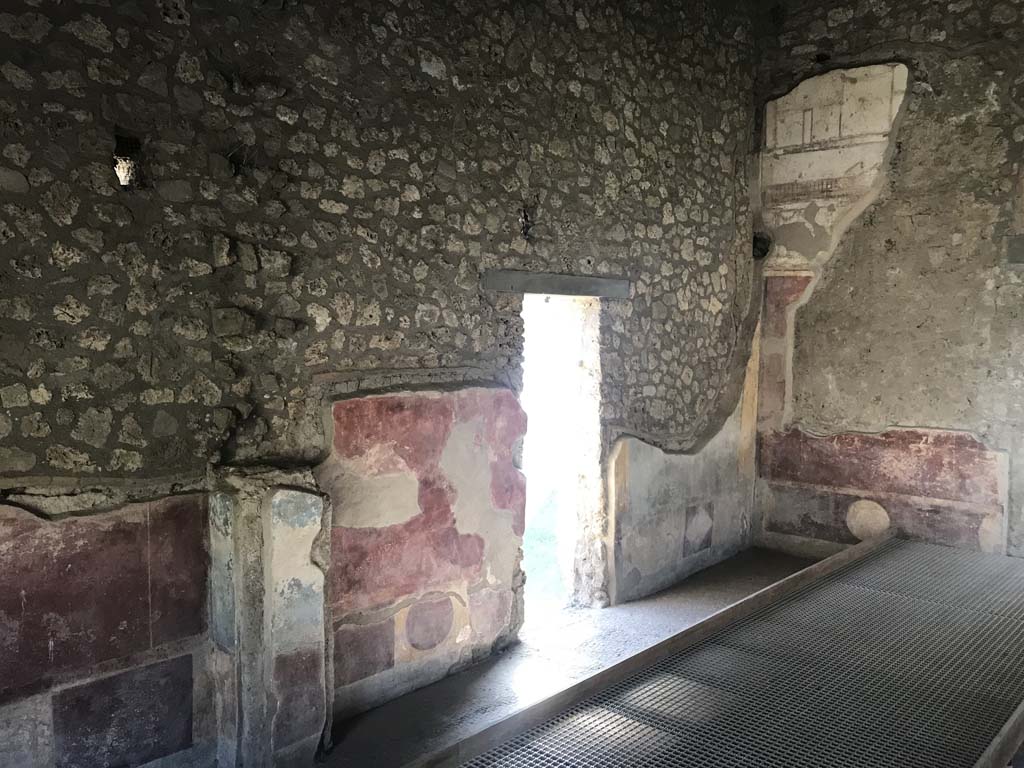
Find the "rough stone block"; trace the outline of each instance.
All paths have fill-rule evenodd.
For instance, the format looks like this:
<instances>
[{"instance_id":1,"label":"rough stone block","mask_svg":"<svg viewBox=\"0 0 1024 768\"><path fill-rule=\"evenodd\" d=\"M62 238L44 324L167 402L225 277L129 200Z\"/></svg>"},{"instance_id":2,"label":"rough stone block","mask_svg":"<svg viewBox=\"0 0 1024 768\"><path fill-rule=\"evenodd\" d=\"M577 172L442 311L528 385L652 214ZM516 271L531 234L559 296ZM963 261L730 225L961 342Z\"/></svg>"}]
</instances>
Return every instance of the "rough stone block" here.
<instances>
[{"instance_id":1,"label":"rough stone block","mask_svg":"<svg viewBox=\"0 0 1024 768\"><path fill-rule=\"evenodd\" d=\"M53 710L57 768L108 768L112 766L137 766L190 748L193 743L193 659L187 655L124 672L61 691L54 695Z\"/></svg>"},{"instance_id":2,"label":"rough stone block","mask_svg":"<svg viewBox=\"0 0 1024 768\"><path fill-rule=\"evenodd\" d=\"M30 187L27 179L24 174L16 170L5 167L0 167L0 192L13 193L19 194L28 192Z\"/></svg>"},{"instance_id":3,"label":"rough stone block","mask_svg":"<svg viewBox=\"0 0 1024 768\"><path fill-rule=\"evenodd\" d=\"M1007 248L1007 263L1016 266L1024 266L1024 234L1012 236L1008 239Z\"/></svg>"},{"instance_id":4,"label":"rough stone block","mask_svg":"<svg viewBox=\"0 0 1024 768\"><path fill-rule=\"evenodd\" d=\"M217 308L212 311L212 326L214 334L219 337L240 335L250 330L252 326L252 320L246 312L240 309L232 307Z\"/></svg>"}]
</instances>

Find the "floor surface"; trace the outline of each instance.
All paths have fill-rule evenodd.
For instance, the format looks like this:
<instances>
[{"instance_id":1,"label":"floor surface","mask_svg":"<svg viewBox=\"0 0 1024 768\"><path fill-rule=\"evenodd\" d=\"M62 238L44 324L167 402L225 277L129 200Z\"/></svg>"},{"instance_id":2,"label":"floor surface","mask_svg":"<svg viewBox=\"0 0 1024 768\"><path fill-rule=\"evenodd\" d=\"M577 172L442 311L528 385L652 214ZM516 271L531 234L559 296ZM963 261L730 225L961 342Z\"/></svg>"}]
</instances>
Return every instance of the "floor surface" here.
<instances>
[{"instance_id":1,"label":"floor surface","mask_svg":"<svg viewBox=\"0 0 1024 768\"><path fill-rule=\"evenodd\" d=\"M857 559L828 563L834 569L696 643L663 653L588 691L587 701L549 707L534 713L536 726L487 742L494 748L462 764L462 768L758 768L776 767L881 768L958 768L1003 766L1024 737L1017 715L1024 701L1024 560L903 539L885 538L846 551Z\"/></svg>"},{"instance_id":2,"label":"floor surface","mask_svg":"<svg viewBox=\"0 0 1024 768\"><path fill-rule=\"evenodd\" d=\"M396 768L458 742L532 704L693 625L717 611L809 565L809 561L754 548L691 577L679 585L650 598L614 608L568 610L547 621L528 621L521 634L521 642L494 658L458 674L414 692L335 727L335 748L326 762L332 768Z\"/></svg>"}]
</instances>

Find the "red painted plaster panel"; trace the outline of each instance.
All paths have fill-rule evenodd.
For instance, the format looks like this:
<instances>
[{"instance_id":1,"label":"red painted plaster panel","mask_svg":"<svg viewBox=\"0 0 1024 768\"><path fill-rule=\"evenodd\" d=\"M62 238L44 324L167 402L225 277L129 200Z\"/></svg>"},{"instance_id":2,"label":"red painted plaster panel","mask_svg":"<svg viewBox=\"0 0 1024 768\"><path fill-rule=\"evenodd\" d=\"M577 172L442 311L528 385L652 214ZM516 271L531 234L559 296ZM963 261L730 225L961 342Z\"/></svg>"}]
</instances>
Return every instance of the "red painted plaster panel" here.
<instances>
[{"instance_id":1,"label":"red painted plaster panel","mask_svg":"<svg viewBox=\"0 0 1024 768\"><path fill-rule=\"evenodd\" d=\"M274 750L279 750L321 732L326 714L323 690L324 658L321 649L303 649L275 657L273 675L277 709L273 721L273 740Z\"/></svg>"},{"instance_id":2,"label":"red painted plaster panel","mask_svg":"<svg viewBox=\"0 0 1024 768\"><path fill-rule=\"evenodd\" d=\"M207 547L208 531L206 497L201 495L166 498L154 503L150 507L151 597L152 642L156 645L200 634L206 630L207 577L209 569Z\"/></svg>"},{"instance_id":3,"label":"red painted plaster panel","mask_svg":"<svg viewBox=\"0 0 1024 768\"><path fill-rule=\"evenodd\" d=\"M54 523L34 519L25 512L0 507L0 598L0 700L31 689L46 687L52 676L150 648L146 505L135 505L113 514Z\"/></svg>"},{"instance_id":4,"label":"red painted plaster panel","mask_svg":"<svg viewBox=\"0 0 1024 768\"><path fill-rule=\"evenodd\" d=\"M417 513L404 522L376 527L335 525L332 531L331 595L335 616L396 603L405 597L472 583L483 577L487 544L480 535L459 531L453 510L457 492L439 465L454 428L461 424L475 424L473 449L488 458L492 509L479 509L477 515L495 514L497 510L513 513L509 535L522 535L525 500L525 480L513 463L519 441L526 430L526 417L513 393L506 390L471 389L453 393L422 393L353 399L334 404L333 456L327 461L346 466L346 472L365 472L371 475L400 472L412 473L418 485ZM345 502L343 492L331 491L340 510Z\"/></svg>"},{"instance_id":5,"label":"red painted plaster panel","mask_svg":"<svg viewBox=\"0 0 1024 768\"><path fill-rule=\"evenodd\" d=\"M788 321L787 312L790 306L800 300L803 296L812 279L809 275L792 276L770 276L766 278L764 305L764 320L763 331L766 336L775 337L785 337L788 331L787 327Z\"/></svg>"},{"instance_id":6,"label":"red painted plaster panel","mask_svg":"<svg viewBox=\"0 0 1024 768\"><path fill-rule=\"evenodd\" d=\"M131 505L115 512L49 523L12 507L0 507L0 660L0 701L48 687L54 678L90 669L93 665L144 651L166 642L201 633L205 627L207 570L205 504L201 496L170 499L160 503Z\"/></svg>"},{"instance_id":7,"label":"red painted plaster panel","mask_svg":"<svg viewBox=\"0 0 1024 768\"><path fill-rule=\"evenodd\" d=\"M357 681L394 667L395 661L395 622L393 617L379 623L367 625L336 625L334 636L334 654L335 686L340 687Z\"/></svg>"},{"instance_id":8,"label":"red painted plaster panel","mask_svg":"<svg viewBox=\"0 0 1024 768\"><path fill-rule=\"evenodd\" d=\"M799 483L824 488L872 491L878 493L915 496L932 499L965 502L992 507L1003 506L1003 489L1004 457L965 433L924 430L893 430L880 434L847 433L825 437L815 437L795 429L788 432L763 435L760 455L762 476L768 479Z\"/></svg>"},{"instance_id":9,"label":"red painted plaster panel","mask_svg":"<svg viewBox=\"0 0 1024 768\"><path fill-rule=\"evenodd\" d=\"M431 528L425 516L419 516L407 524L381 529L355 529L335 527L332 531L332 558L331 579L335 613L340 614L386 604L410 594L464 578L476 578L479 574L483 546L478 536L460 536L451 525Z\"/></svg>"},{"instance_id":10,"label":"red painted plaster panel","mask_svg":"<svg viewBox=\"0 0 1024 768\"><path fill-rule=\"evenodd\" d=\"M770 404L774 415L776 413L781 414L785 403L785 359L781 353L764 353L761 359L761 367L759 373L759 391L763 409L766 403Z\"/></svg>"},{"instance_id":11,"label":"red painted plaster panel","mask_svg":"<svg viewBox=\"0 0 1024 768\"><path fill-rule=\"evenodd\" d=\"M353 458L387 446L413 471L423 470L434 466L438 463L453 422L453 404L450 398L429 398L415 395L360 398L335 403L333 408L334 430L333 450L341 457ZM381 467L381 471L395 471L402 468L391 464Z\"/></svg>"},{"instance_id":12,"label":"red painted plaster panel","mask_svg":"<svg viewBox=\"0 0 1024 768\"><path fill-rule=\"evenodd\" d=\"M869 499L882 505L889 515L894 530L910 538L971 549L978 549L986 516L985 512L942 503L915 502L908 499L865 495L852 495L800 486L769 485L773 501L765 515L765 529L774 532L848 544L857 543L858 539L851 533L846 523L847 512L852 504L862 499Z\"/></svg>"}]
</instances>

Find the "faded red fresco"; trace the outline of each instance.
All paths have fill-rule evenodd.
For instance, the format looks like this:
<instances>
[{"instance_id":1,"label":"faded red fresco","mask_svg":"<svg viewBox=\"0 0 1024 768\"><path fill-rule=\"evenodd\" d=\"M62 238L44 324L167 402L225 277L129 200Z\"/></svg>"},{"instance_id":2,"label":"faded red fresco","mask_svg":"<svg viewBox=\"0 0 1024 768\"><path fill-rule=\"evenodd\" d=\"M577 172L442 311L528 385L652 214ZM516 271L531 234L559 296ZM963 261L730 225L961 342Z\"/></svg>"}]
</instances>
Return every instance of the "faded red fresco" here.
<instances>
[{"instance_id":1,"label":"faded red fresco","mask_svg":"<svg viewBox=\"0 0 1024 768\"><path fill-rule=\"evenodd\" d=\"M800 300L803 296L812 279L810 275L780 275L766 277L764 304L764 319L762 330L764 335L772 337L785 337L788 333L788 324L787 311L790 306Z\"/></svg>"},{"instance_id":2,"label":"faded red fresco","mask_svg":"<svg viewBox=\"0 0 1024 768\"><path fill-rule=\"evenodd\" d=\"M129 506L115 512L57 522L43 521L22 510L0 506L0 661L0 701L48 687L52 680L112 659L120 658L203 632L206 624L207 532L205 496L188 496Z\"/></svg>"},{"instance_id":3,"label":"faded red fresco","mask_svg":"<svg viewBox=\"0 0 1024 768\"><path fill-rule=\"evenodd\" d=\"M526 428L526 418L514 394L505 390L473 389L450 393L410 394L359 398L336 403L333 408L334 428L333 450L336 460L361 460L365 472L378 473L411 472L417 480L419 514L404 523L376 528L335 526L332 531L331 595L335 616L391 604L407 596L457 583L473 583L482 577L486 553L485 542L477 535L459 533L453 511L456 492L440 467L440 460L455 424L477 422L476 438L478 449L486 454L491 468L490 486L493 508L513 513L512 535L522 535L525 505L525 480L513 463L513 453Z\"/></svg>"},{"instance_id":4,"label":"faded red fresco","mask_svg":"<svg viewBox=\"0 0 1024 768\"><path fill-rule=\"evenodd\" d=\"M761 337L761 354L759 374L759 424L766 429L777 428L781 425L788 396L786 373L787 356L792 347L791 319L788 313L791 306L801 300L807 291L812 279L810 275L780 275L766 277Z\"/></svg>"},{"instance_id":5,"label":"faded red fresco","mask_svg":"<svg viewBox=\"0 0 1024 768\"><path fill-rule=\"evenodd\" d=\"M825 437L816 437L795 429L786 432L763 435L761 447L761 474L766 478L826 487L873 490L877 492L965 502L989 506L1002 504L1002 454L988 449L968 434L933 430L893 430L878 434L846 433Z\"/></svg>"},{"instance_id":6,"label":"faded red fresco","mask_svg":"<svg viewBox=\"0 0 1024 768\"><path fill-rule=\"evenodd\" d=\"M893 526L903 534L918 539L975 549L992 543L985 541L985 525L1003 519L1006 513L1006 456L988 448L967 433L936 430L897 429L878 434L846 433L820 438L795 429L786 432L761 434L760 475L769 482L774 502L765 514L765 528L770 531L845 543L856 542L845 523L848 509L858 499L874 500L886 508Z\"/></svg>"}]
</instances>

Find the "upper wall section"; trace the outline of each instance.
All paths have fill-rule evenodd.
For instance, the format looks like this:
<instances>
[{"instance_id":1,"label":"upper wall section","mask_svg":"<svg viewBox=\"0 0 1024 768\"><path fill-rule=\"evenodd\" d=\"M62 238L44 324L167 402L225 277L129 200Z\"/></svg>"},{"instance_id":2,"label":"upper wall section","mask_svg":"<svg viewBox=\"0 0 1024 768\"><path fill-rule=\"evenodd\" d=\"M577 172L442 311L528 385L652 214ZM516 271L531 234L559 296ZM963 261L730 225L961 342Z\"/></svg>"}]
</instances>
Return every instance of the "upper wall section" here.
<instances>
[{"instance_id":1,"label":"upper wall section","mask_svg":"<svg viewBox=\"0 0 1024 768\"><path fill-rule=\"evenodd\" d=\"M380 2L240 3L227 0L48 4L11 0L0 11L0 242L0 473L8 475L159 475L202 470L210 459L318 461L324 448L321 403L353 391L469 381L517 385L521 352L519 300L480 291L481 268L513 268L627 277L636 285L634 297L609 309L603 322L605 420L617 430L641 431L660 441L687 443L705 429L747 352L733 331L749 290L750 233L746 168L752 120L753 55L748 20L708 2L677 4L599 2ZM122 189L112 169L115 151L137 159L136 184ZM534 224L524 238L524 209Z\"/></svg>"},{"instance_id":2,"label":"upper wall section","mask_svg":"<svg viewBox=\"0 0 1024 768\"><path fill-rule=\"evenodd\" d=\"M884 177L884 165L889 154L892 132L907 89L908 68L900 63L833 71L804 81L787 95L766 105L764 146L761 157L761 201L764 219L776 242L769 263L771 269L814 269L826 262L849 223L877 196Z\"/></svg>"}]
</instances>

